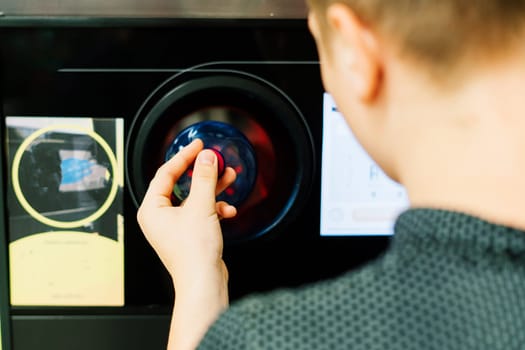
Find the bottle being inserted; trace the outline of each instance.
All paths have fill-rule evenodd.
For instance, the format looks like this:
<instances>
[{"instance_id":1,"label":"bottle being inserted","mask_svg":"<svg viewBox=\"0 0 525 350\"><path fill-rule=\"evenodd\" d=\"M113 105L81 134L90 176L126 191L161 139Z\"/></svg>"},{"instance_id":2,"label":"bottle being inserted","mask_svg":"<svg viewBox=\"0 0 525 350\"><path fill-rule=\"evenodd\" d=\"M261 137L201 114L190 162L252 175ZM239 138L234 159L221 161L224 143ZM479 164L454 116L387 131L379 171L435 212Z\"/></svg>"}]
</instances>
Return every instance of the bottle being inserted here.
<instances>
[{"instance_id":1,"label":"bottle being inserted","mask_svg":"<svg viewBox=\"0 0 525 350\"><path fill-rule=\"evenodd\" d=\"M221 177L226 167L230 167L234 169L237 175L236 179L232 185L216 197L218 201L225 201L234 206L238 206L248 197L254 186L257 174L257 167L254 149L246 137L237 129L229 124L216 121L204 121L191 125L184 129L178 134L166 153L165 159L168 160L172 157L181 149L196 139L201 139L204 144L204 148L210 149L216 154L218 162L218 175ZM193 167L192 165L181 177L175 185L173 191L176 197L182 201L188 196L192 177Z\"/></svg>"}]
</instances>

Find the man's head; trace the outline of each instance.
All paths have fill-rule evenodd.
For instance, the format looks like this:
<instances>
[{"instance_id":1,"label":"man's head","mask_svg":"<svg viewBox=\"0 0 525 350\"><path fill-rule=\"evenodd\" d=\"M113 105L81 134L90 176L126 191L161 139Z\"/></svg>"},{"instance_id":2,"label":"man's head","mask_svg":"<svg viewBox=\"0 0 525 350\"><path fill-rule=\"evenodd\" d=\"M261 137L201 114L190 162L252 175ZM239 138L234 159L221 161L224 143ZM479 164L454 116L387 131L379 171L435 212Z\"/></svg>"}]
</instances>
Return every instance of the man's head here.
<instances>
[{"instance_id":1,"label":"man's head","mask_svg":"<svg viewBox=\"0 0 525 350\"><path fill-rule=\"evenodd\" d=\"M395 179L399 179L399 155L418 144L424 150L424 142L418 143L418 136L432 138L429 129L439 127L450 129L458 125L467 126L473 119L465 120L466 109L460 112L459 94L453 95L470 83L472 78L493 67L495 63L504 62L519 49L523 51L525 20L525 0L309 0L310 9L309 24L318 46L323 80L326 90L331 93L350 126L365 148L387 173ZM443 117L437 120L442 126L433 125L428 115L443 112ZM444 121L451 123L444 127Z\"/></svg>"},{"instance_id":2,"label":"man's head","mask_svg":"<svg viewBox=\"0 0 525 350\"><path fill-rule=\"evenodd\" d=\"M399 54L408 59L427 65L426 69L438 72L449 71L464 59L472 59L477 56L497 55L510 46L517 40L522 40L522 34L525 22L525 0L473 0L469 1L457 0L308 0L311 10L319 16L322 35L328 35L329 27L326 16L331 5L338 4L344 5L351 9L360 22L377 34L390 40L396 45Z\"/></svg>"}]
</instances>

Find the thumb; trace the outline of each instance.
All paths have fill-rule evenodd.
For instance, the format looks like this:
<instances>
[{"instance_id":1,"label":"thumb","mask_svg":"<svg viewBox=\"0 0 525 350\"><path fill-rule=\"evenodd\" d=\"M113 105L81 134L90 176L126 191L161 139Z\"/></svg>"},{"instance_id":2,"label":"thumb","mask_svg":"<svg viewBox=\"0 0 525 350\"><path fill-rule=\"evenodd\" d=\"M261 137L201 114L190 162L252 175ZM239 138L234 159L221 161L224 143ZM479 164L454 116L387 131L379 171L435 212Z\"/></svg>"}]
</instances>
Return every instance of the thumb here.
<instances>
[{"instance_id":1,"label":"thumb","mask_svg":"<svg viewBox=\"0 0 525 350\"><path fill-rule=\"evenodd\" d=\"M204 209L209 213L214 212L216 207L215 204L216 201L215 196L218 175L217 164L217 158L214 152L210 150L204 150L199 153L195 162L190 190L190 192L186 201L186 205Z\"/></svg>"}]
</instances>

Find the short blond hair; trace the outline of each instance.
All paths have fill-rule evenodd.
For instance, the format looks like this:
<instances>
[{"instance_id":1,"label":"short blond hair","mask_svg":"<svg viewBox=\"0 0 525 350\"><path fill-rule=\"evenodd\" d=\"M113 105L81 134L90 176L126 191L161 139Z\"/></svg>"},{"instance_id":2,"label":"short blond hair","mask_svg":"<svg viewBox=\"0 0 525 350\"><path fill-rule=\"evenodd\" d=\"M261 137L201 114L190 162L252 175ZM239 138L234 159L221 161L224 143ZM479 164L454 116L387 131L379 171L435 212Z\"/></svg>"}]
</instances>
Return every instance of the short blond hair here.
<instances>
[{"instance_id":1,"label":"short blond hair","mask_svg":"<svg viewBox=\"0 0 525 350\"><path fill-rule=\"evenodd\" d=\"M524 42L525 0L308 0L310 7L315 11L323 11L332 3L347 4L364 21L380 33L390 36L399 46L400 52L440 70L444 67L450 68L462 58L472 54L497 55L510 48L519 41Z\"/></svg>"}]
</instances>

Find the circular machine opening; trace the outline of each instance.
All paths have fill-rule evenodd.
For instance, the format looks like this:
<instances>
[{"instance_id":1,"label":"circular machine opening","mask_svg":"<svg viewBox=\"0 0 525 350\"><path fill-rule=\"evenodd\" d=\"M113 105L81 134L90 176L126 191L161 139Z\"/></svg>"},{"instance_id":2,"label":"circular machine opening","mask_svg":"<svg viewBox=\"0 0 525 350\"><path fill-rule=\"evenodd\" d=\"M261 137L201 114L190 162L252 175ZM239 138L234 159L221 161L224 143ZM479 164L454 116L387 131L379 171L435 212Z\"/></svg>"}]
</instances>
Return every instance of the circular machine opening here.
<instances>
[{"instance_id":1,"label":"circular machine opening","mask_svg":"<svg viewBox=\"0 0 525 350\"><path fill-rule=\"evenodd\" d=\"M217 121L231 125L245 135L254 150L257 164L257 174L253 188L243 202L238 207L238 214L235 218L222 221L223 234L226 243L256 238L282 227L297 214L309 194L313 177L314 161L313 142L305 121L300 112L284 93L264 81L248 76L231 74L191 78L175 84L149 99L136 117L131 128L126 151L127 164L126 174L134 204L139 205L157 168L164 162L167 150L180 132L191 125L204 121ZM178 199L174 198L174 204L178 204Z\"/></svg>"}]
</instances>

